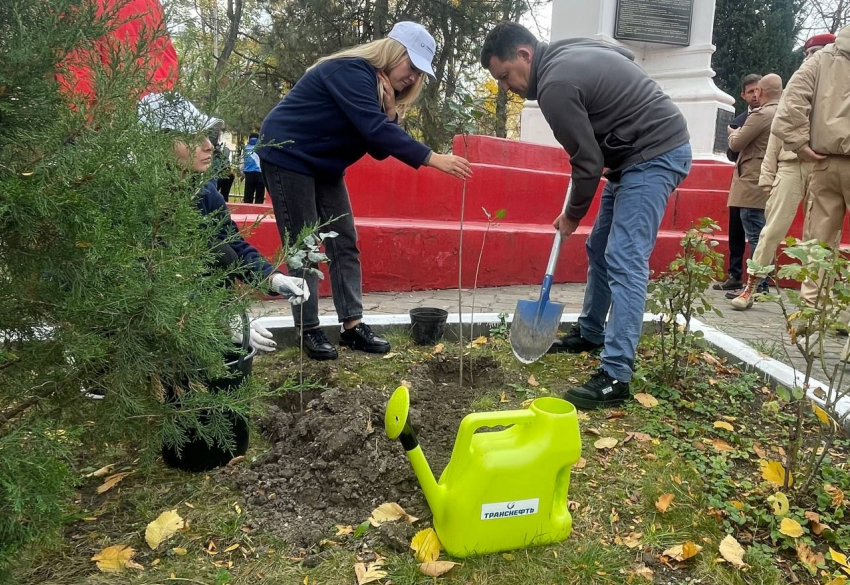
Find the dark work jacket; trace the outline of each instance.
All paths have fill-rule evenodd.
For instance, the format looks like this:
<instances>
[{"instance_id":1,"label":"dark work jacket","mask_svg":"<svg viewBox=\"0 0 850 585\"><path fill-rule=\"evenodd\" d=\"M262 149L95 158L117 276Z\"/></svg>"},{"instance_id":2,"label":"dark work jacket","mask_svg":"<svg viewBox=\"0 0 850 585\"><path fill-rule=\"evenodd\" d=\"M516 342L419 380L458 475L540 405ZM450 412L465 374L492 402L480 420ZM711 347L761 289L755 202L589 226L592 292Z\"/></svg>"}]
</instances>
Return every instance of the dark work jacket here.
<instances>
[{"instance_id":1,"label":"dark work jacket","mask_svg":"<svg viewBox=\"0 0 850 585\"><path fill-rule=\"evenodd\" d=\"M249 243L242 238L236 225L231 218L229 211L223 197L218 190L215 179L205 183L198 194L197 205L203 215L213 217L217 222L222 220L217 239L221 242L228 240L227 244L231 247L251 275L258 280L268 277L274 270L272 265ZM237 238L232 238L232 234L237 234Z\"/></svg>"},{"instance_id":2,"label":"dark work jacket","mask_svg":"<svg viewBox=\"0 0 850 585\"><path fill-rule=\"evenodd\" d=\"M343 58L327 61L309 70L266 117L260 131L262 144L271 144L255 150L260 159L294 172L311 176L333 179L342 176L347 168L368 153L379 160L392 156L414 168L422 166L432 150L411 137L396 122L389 120L378 99L377 88L378 83L377 70L366 60L359 58Z\"/></svg>"},{"instance_id":3,"label":"dark work jacket","mask_svg":"<svg viewBox=\"0 0 850 585\"><path fill-rule=\"evenodd\" d=\"M730 125L736 128L739 128L743 126L750 112L748 107L747 110L735 117ZM727 158L732 162L736 162L738 158L739 153L731 150L732 149L727 149Z\"/></svg>"}]
</instances>

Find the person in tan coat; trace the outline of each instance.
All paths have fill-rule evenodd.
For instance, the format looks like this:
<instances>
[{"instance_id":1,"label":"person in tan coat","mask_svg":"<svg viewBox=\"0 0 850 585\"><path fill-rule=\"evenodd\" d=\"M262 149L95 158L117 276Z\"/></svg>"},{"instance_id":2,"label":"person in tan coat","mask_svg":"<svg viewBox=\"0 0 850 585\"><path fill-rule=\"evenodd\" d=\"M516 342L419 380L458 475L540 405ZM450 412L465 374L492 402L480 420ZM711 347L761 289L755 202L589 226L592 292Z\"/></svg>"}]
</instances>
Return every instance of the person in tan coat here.
<instances>
[{"instance_id":1,"label":"person in tan coat","mask_svg":"<svg viewBox=\"0 0 850 585\"><path fill-rule=\"evenodd\" d=\"M795 153L782 149L782 143L776 135L771 134L761 168L759 183L769 194L765 210L765 225L760 234L758 246L752 257L753 263L763 267L773 263L777 247L787 235L807 188L810 163L800 163ZM748 268L748 283L741 295L731 301L731 305L734 310L746 310L752 307L755 295L756 283L767 276L766 272L758 273ZM822 34L811 37L804 45L806 59L836 39L832 34ZM802 287L801 294L813 303L816 290L809 282ZM803 233L803 240L809 239L807 225Z\"/></svg>"},{"instance_id":2,"label":"person in tan coat","mask_svg":"<svg viewBox=\"0 0 850 585\"><path fill-rule=\"evenodd\" d=\"M788 83L783 101L777 112L772 131L783 144L783 150L796 153L800 161L811 164L807 194L810 201L807 215L808 237L829 243L834 247L839 240L846 210L850 202L850 115L850 25L840 30L833 44L828 45L805 61Z\"/></svg>"},{"instance_id":3,"label":"person in tan coat","mask_svg":"<svg viewBox=\"0 0 850 585\"><path fill-rule=\"evenodd\" d=\"M761 231L765 224L765 209L769 192L759 185L762 163L766 152L771 131L771 125L782 90L782 80L778 75L770 74L763 77L759 82L759 99L760 107L751 113L742 127L736 130L730 130L728 142L729 148L739 154L727 203L728 207L739 207L742 222L752 256L757 248ZM767 291L767 284L765 280L761 282L753 281L753 288L757 284L759 292Z\"/></svg>"}]
</instances>

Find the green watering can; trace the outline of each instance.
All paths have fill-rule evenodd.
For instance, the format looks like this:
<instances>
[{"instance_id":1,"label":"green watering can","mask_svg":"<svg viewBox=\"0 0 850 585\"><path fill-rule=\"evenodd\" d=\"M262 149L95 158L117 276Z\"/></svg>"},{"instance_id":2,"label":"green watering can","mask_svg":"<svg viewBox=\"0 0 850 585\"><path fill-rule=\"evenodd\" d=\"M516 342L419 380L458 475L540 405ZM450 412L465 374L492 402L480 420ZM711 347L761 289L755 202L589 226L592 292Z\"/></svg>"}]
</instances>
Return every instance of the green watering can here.
<instances>
[{"instance_id":1,"label":"green watering can","mask_svg":"<svg viewBox=\"0 0 850 585\"><path fill-rule=\"evenodd\" d=\"M553 543L566 539L571 531L572 519L568 509L568 492L571 468L581 457L581 441L576 410L570 403L556 397L545 397L534 400L528 409L469 414L461 422L450 460L437 483L423 454L408 418L410 400L408 389L402 386L397 388L388 403L385 415L386 434L391 439L399 439L412 465L433 515L433 526L446 551L451 555L459 558ZM499 431L476 433L481 427L510 427Z\"/></svg>"}]
</instances>

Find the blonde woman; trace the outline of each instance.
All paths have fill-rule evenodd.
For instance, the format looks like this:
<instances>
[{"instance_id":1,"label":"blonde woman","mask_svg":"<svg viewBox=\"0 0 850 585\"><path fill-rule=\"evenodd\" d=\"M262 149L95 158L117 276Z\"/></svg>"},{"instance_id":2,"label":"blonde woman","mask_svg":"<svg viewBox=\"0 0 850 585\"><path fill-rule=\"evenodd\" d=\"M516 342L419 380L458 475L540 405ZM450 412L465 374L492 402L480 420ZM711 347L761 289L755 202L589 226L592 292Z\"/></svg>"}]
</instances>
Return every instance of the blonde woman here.
<instances>
[{"instance_id":1,"label":"blonde woman","mask_svg":"<svg viewBox=\"0 0 850 585\"><path fill-rule=\"evenodd\" d=\"M435 50L435 40L421 25L411 22L398 22L386 38L345 50L322 59L312 66L265 119L260 132L262 144L269 145L257 149L265 182L270 194L280 235L297 235L304 226L340 217L328 227L339 235L324 241L330 261L330 278L334 303L341 326L340 345L372 353L386 353L391 349L389 343L376 335L362 321L361 268L351 207L343 176L346 169L367 153L379 160L392 156L414 168L429 166L459 178L471 177L470 164L463 158L435 153L428 147L409 136L397 123L421 93L425 74L433 76L431 63ZM315 360L336 359L337 351L318 326L318 279L314 276L305 276L311 293L301 309L293 311L296 326L300 328L306 353ZM299 269L294 275L304 276Z\"/></svg>"}]
</instances>

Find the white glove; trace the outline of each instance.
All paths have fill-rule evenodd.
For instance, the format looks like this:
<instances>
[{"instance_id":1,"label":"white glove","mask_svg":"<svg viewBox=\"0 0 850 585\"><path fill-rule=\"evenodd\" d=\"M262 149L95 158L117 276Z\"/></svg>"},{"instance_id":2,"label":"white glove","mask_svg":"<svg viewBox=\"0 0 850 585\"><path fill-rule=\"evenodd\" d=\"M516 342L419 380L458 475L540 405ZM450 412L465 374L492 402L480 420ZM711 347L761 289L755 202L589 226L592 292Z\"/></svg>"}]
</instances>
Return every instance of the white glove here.
<instances>
[{"instance_id":1,"label":"white glove","mask_svg":"<svg viewBox=\"0 0 850 585\"><path fill-rule=\"evenodd\" d=\"M257 322L253 320L250 324L250 336L249 341L251 346L262 352L272 352L277 349L277 345L273 338L273 334ZM243 340L242 331L242 319L238 317L232 321L231 326L232 334L231 338L235 343L242 344Z\"/></svg>"},{"instance_id":2,"label":"white glove","mask_svg":"<svg viewBox=\"0 0 850 585\"><path fill-rule=\"evenodd\" d=\"M298 305L306 301L310 298L310 291L303 278L291 277L278 273L274 273L270 282L272 290L288 299L292 305Z\"/></svg>"}]
</instances>

